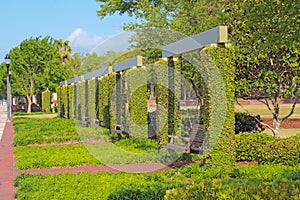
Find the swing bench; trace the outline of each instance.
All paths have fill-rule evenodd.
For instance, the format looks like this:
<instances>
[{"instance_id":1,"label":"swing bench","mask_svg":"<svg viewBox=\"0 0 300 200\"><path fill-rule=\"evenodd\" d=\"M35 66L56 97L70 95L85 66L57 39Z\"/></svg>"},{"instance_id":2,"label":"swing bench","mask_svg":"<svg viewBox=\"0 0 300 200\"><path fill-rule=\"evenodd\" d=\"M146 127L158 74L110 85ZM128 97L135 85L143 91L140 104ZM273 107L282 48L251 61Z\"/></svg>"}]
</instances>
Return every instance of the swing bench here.
<instances>
[{"instance_id":1,"label":"swing bench","mask_svg":"<svg viewBox=\"0 0 300 200\"><path fill-rule=\"evenodd\" d=\"M124 126L124 129L120 128L123 126L119 124L114 124L114 129L110 130L113 132L119 134L129 135L129 131L128 130L129 126Z\"/></svg>"},{"instance_id":2,"label":"swing bench","mask_svg":"<svg viewBox=\"0 0 300 200\"><path fill-rule=\"evenodd\" d=\"M176 136L172 135L167 136L170 138L170 142L166 144L166 148L169 149L171 149L175 151L186 153L194 153L201 154L202 152L201 146L202 146L204 139L204 128L203 124L195 124L192 128L191 132L189 137ZM185 146L174 144L175 139L179 139L187 143L187 145Z\"/></svg>"}]
</instances>

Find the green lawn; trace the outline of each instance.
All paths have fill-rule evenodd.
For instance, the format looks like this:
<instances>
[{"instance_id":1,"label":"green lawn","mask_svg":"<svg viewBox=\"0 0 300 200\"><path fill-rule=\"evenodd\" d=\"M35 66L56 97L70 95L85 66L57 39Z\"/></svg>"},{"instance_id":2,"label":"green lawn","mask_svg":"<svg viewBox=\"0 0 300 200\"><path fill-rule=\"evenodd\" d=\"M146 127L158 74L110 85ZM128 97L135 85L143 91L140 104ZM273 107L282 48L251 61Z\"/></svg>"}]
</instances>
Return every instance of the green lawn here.
<instances>
[{"instance_id":1,"label":"green lawn","mask_svg":"<svg viewBox=\"0 0 300 200\"><path fill-rule=\"evenodd\" d=\"M250 111L248 112L255 115L259 115L258 114L263 118L272 118L272 115L265 105L260 104L258 105L243 105L243 107L242 107L239 105L235 105L236 110L239 112L245 112ZM281 104L280 107L280 117L282 117L286 115L290 112L292 104ZM300 106L296 104L296 108L293 115L289 118L299 118L300 120Z\"/></svg>"},{"instance_id":2,"label":"green lawn","mask_svg":"<svg viewBox=\"0 0 300 200\"><path fill-rule=\"evenodd\" d=\"M295 136L296 134L300 133L300 128L298 129L280 129L280 137L282 138L286 138L291 136ZM263 131L265 132L265 133L269 135L273 135L272 131L269 129L267 129Z\"/></svg>"}]
</instances>

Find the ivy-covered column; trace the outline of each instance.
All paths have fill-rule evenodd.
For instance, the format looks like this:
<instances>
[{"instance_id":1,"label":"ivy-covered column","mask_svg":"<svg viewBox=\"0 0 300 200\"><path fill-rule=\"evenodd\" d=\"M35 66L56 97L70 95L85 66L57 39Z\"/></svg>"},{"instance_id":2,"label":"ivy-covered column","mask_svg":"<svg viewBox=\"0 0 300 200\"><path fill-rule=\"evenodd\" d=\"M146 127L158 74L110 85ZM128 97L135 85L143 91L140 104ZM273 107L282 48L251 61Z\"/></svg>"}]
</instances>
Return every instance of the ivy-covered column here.
<instances>
[{"instance_id":1,"label":"ivy-covered column","mask_svg":"<svg viewBox=\"0 0 300 200\"><path fill-rule=\"evenodd\" d=\"M68 115L70 119L74 117L74 84L70 84L69 86L68 84L68 99L69 99L68 103L69 109L69 115Z\"/></svg>"},{"instance_id":2,"label":"ivy-covered column","mask_svg":"<svg viewBox=\"0 0 300 200\"><path fill-rule=\"evenodd\" d=\"M148 74L146 69L142 68L133 68L135 69L130 69L126 71L125 76L126 81L128 86L129 108L130 119L129 130L130 134L139 137L148 137L148 99L147 84Z\"/></svg>"},{"instance_id":3,"label":"ivy-covered column","mask_svg":"<svg viewBox=\"0 0 300 200\"><path fill-rule=\"evenodd\" d=\"M174 126L175 120L174 122L175 106L174 104L175 100L175 90L174 71L174 59L173 57L169 57L168 60L168 110L167 108L168 116L168 135L174 135L175 130Z\"/></svg>"},{"instance_id":4,"label":"ivy-covered column","mask_svg":"<svg viewBox=\"0 0 300 200\"><path fill-rule=\"evenodd\" d=\"M95 84L96 80L97 79L93 78L86 81L88 85L88 89L87 94L88 97L87 102L87 118L91 124L93 124L95 123L96 115L96 105L95 98L96 90L96 86Z\"/></svg>"},{"instance_id":5,"label":"ivy-covered column","mask_svg":"<svg viewBox=\"0 0 300 200\"><path fill-rule=\"evenodd\" d=\"M234 73L235 69L233 61L234 53L233 49L229 47L224 48L218 47L210 47L208 48L204 48L200 53L200 60L202 64L206 69L206 73L204 78L204 99L206 128L210 134L207 143L211 149L205 161L205 165L208 167L216 167L221 169L219 170L224 170L229 169L235 165L235 157L234 126L235 122L234 115ZM219 135L213 133L221 131ZM222 131L217 129L222 126Z\"/></svg>"},{"instance_id":6,"label":"ivy-covered column","mask_svg":"<svg viewBox=\"0 0 300 200\"><path fill-rule=\"evenodd\" d=\"M42 92L42 108L43 112L50 112L51 106L50 107L51 92L47 89L46 91Z\"/></svg>"}]
</instances>

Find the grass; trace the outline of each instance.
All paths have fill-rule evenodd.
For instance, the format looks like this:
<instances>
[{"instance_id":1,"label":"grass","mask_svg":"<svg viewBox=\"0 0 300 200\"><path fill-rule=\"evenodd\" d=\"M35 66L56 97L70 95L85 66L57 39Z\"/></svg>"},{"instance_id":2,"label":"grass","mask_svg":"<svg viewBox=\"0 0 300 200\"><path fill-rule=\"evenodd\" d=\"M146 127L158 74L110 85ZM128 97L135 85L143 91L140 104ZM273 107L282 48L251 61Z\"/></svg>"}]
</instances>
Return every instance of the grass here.
<instances>
[{"instance_id":1,"label":"grass","mask_svg":"<svg viewBox=\"0 0 300 200\"><path fill-rule=\"evenodd\" d=\"M300 128L298 129L280 129L280 138L286 138L288 137L298 135L296 134L300 133ZM265 129L264 132L265 133L269 135L272 135L273 137L273 134L271 130L269 129Z\"/></svg>"},{"instance_id":2,"label":"grass","mask_svg":"<svg viewBox=\"0 0 300 200\"><path fill-rule=\"evenodd\" d=\"M242 107L239 105L235 105L236 111L240 112L244 112L249 111L249 113L256 115L260 114L261 118L272 118L272 115L265 105L261 104L257 104L259 105L243 105L243 107ZM291 108L291 104L281 104L280 107L280 117L282 117L286 115L290 112ZM290 118L300 119L300 107L298 104L295 109L294 113Z\"/></svg>"}]
</instances>

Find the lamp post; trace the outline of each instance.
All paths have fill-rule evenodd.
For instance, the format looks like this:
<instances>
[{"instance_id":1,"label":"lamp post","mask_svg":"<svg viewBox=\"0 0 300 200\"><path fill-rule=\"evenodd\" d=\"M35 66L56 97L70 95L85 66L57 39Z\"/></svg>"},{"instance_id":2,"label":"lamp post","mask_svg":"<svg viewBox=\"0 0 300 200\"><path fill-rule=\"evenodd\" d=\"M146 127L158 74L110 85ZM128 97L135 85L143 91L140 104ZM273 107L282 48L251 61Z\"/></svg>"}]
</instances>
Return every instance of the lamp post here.
<instances>
[{"instance_id":1,"label":"lamp post","mask_svg":"<svg viewBox=\"0 0 300 200\"><path fill-rule=\"evenodd\" d=\"M12 101L11 94L11 89L10 78L11 74L10 65L10 57L8 53L5 57L5 61L7 69L7 122L10 122L11 118L12 111L11 106Z\"/></svg>"}]
</instances>

